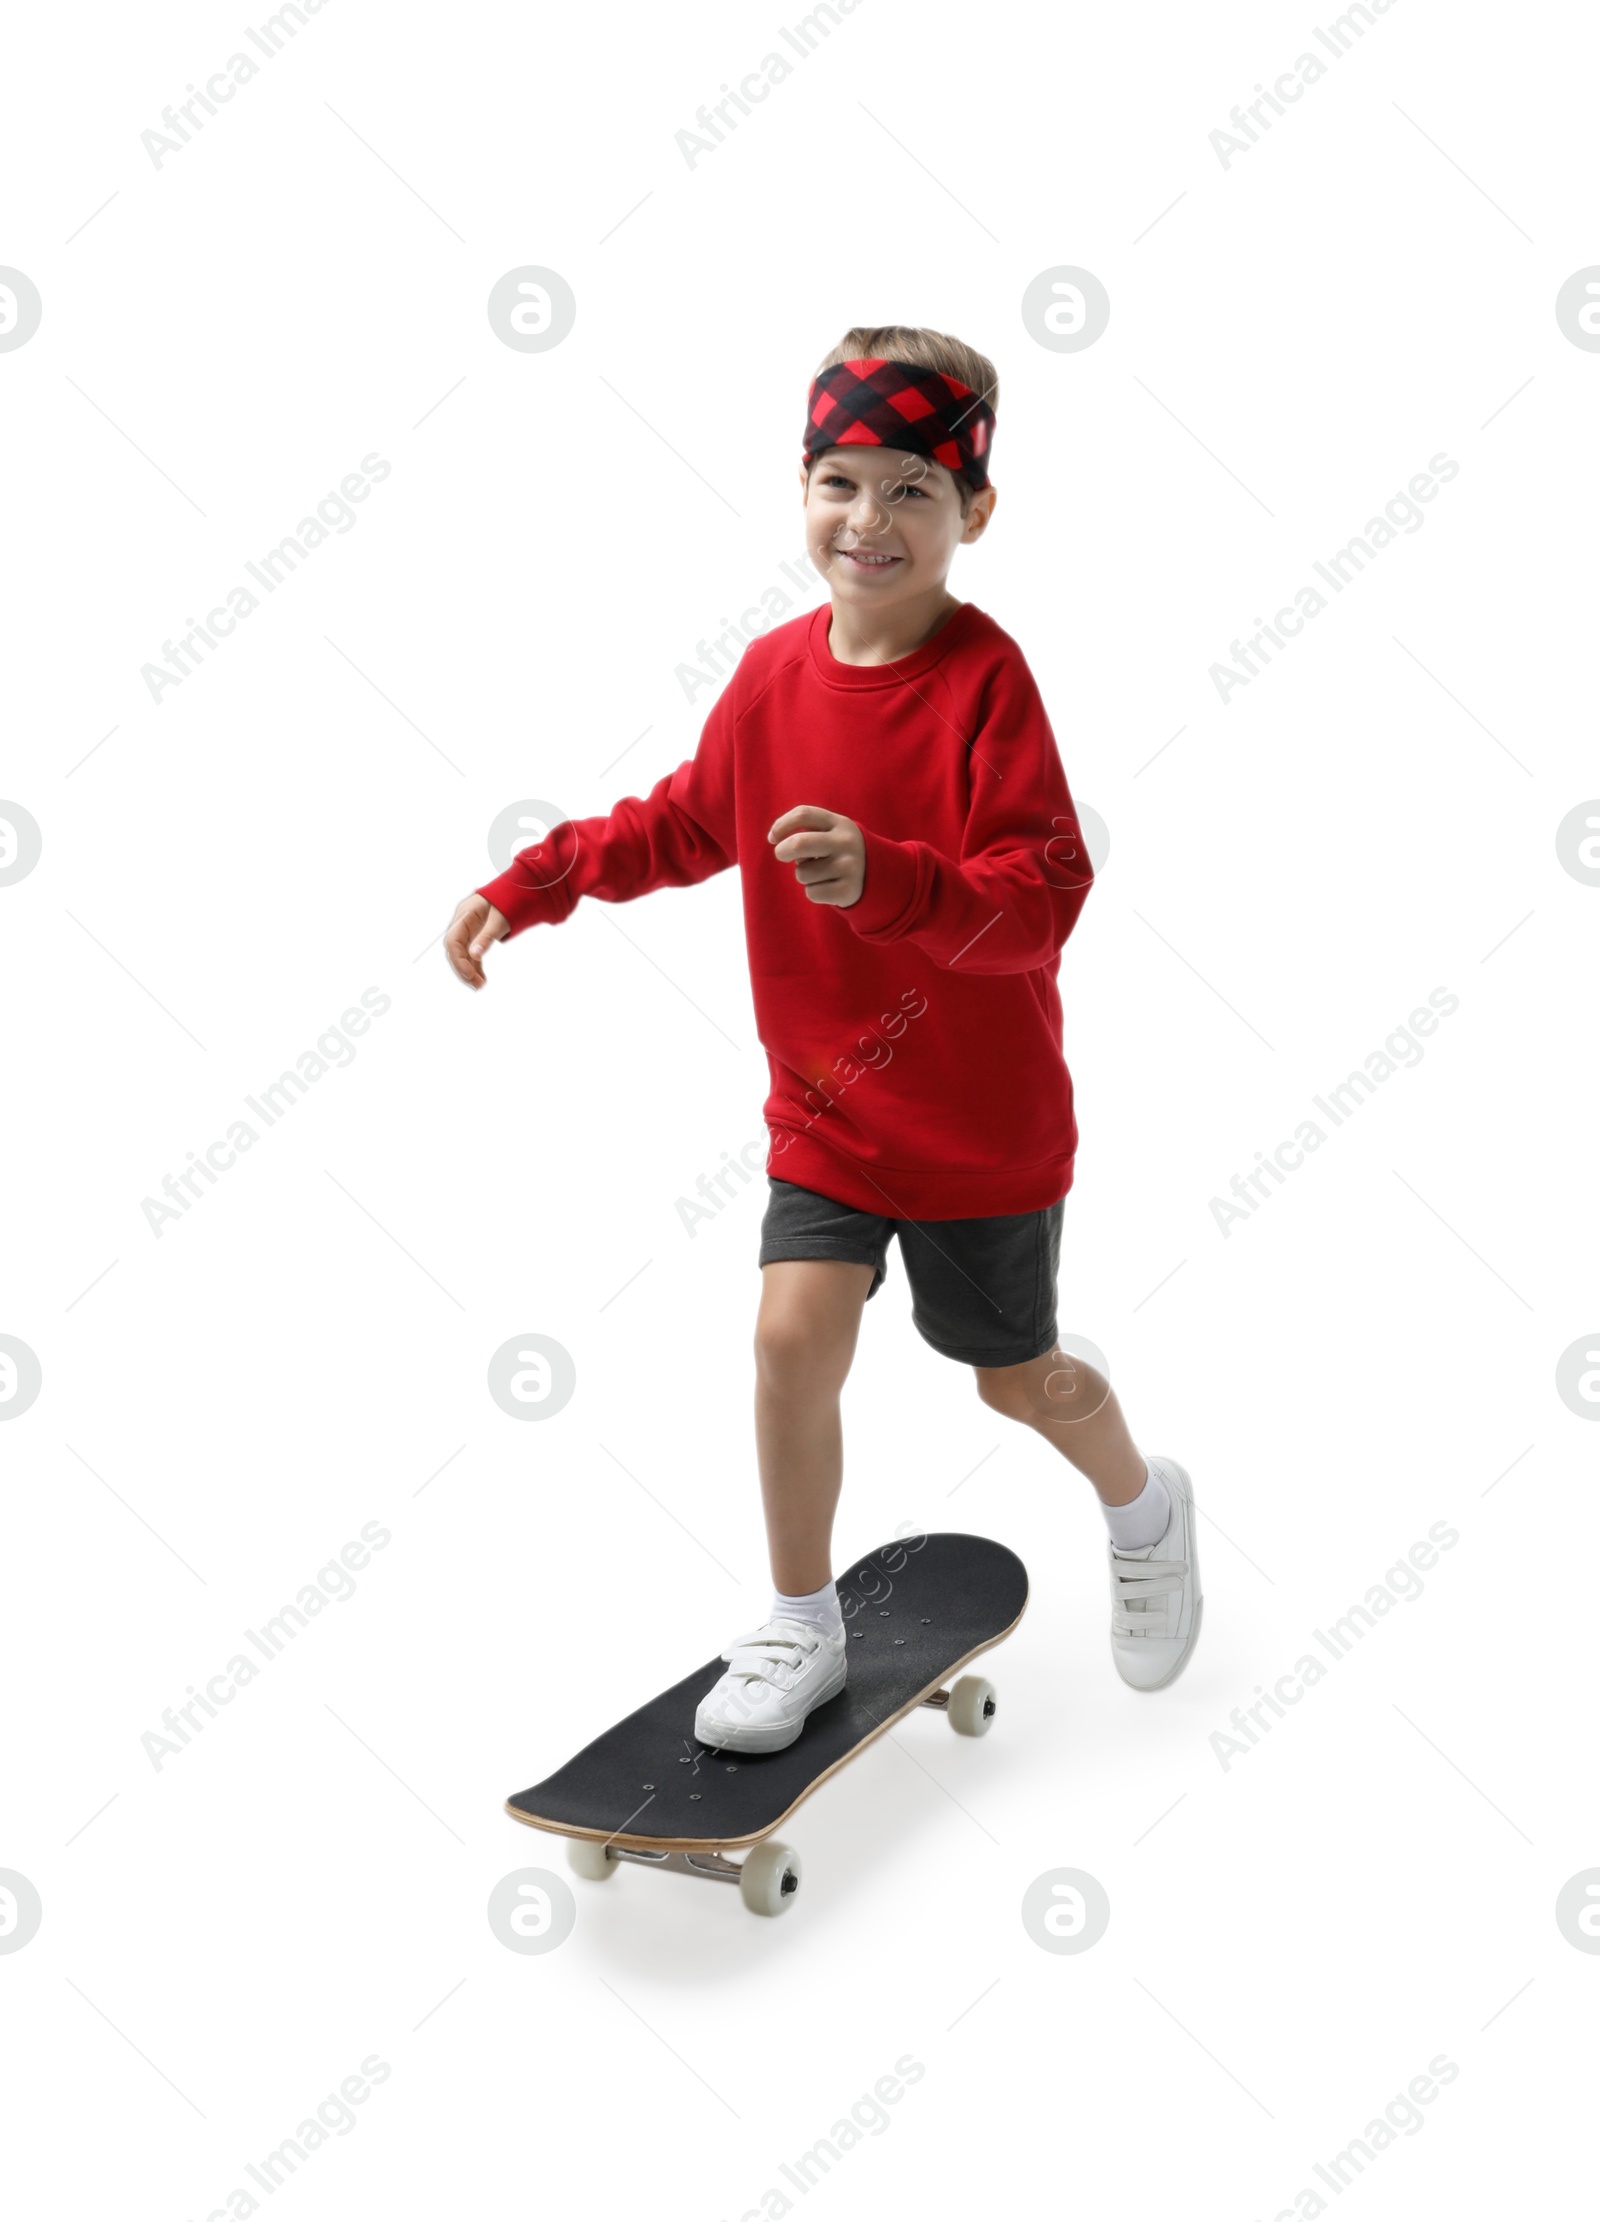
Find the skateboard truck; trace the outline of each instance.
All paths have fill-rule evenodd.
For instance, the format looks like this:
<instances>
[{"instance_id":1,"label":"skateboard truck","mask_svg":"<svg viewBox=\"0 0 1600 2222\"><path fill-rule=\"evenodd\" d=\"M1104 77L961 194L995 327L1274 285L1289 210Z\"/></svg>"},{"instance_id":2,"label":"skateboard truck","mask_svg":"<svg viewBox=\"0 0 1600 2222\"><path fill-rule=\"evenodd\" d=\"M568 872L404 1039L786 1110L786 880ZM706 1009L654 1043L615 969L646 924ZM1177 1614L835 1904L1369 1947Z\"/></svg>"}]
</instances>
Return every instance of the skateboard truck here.
<instances>
[{"instance_id":1,"label":"skateboard truck","mask_svg":"<svg viewBox=\"0 0 1600 2222\"><path fill-rule=\"evenodd\" d=\"M737 1884L746 1907L755 1913L773 1916L786 1910L800 1884L800 1858L791 1848L769 1837L754 1845L740 1864L713 1850L688 1852L648 1849L589 1839L568 1839L568 1860L575 1872L590 1880L606 1880L625 1862Z\"/></svg>"},{"instance_id":2,"label":"skateboard truck","mask_svg":"<svg viewBox=\"0 0 1600 2222\"><path fill-rule=\"evenodd\" d=\"M611 1858L738 1883L741 1871L740 1865L715 1852L689 1853L658 1851L613 1845L605 1848Z\"/></svg>"}]
</instances>

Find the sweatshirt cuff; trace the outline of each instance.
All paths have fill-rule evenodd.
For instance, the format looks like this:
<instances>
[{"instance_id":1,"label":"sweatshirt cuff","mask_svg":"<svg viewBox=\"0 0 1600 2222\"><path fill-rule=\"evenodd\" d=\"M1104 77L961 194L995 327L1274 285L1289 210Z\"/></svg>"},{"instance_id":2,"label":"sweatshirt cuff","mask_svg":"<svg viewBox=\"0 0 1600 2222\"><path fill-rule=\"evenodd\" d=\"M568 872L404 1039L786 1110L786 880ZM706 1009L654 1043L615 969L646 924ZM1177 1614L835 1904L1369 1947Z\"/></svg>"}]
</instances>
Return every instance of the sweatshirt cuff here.
<instances>
[{"instance_id":1,"label":"sweatshirt cuff","mask_svg":"<svg viewBox=\"0 0 1600 2222\"><path fill-rule=\"evenodd\" d=\"M508 940L536 923L559 923L566 915L572 904L562 900L563 881L542 885L529 879L514 862L505 872L475 890L508 919Z\"/></svg>"},{"instance_id":2,"label":"sweatshirt cuff","mask_svg":"<svg viewBox=\"0 0 1600 2222\"><path fill-rule=\"evenodd\" d=\"M894 939L917 894L921 870L916 844L892 840L862 827L865 855L864 889L856 903L843 910L843 916L863 938Z\"/></svg>"}]
</instances>

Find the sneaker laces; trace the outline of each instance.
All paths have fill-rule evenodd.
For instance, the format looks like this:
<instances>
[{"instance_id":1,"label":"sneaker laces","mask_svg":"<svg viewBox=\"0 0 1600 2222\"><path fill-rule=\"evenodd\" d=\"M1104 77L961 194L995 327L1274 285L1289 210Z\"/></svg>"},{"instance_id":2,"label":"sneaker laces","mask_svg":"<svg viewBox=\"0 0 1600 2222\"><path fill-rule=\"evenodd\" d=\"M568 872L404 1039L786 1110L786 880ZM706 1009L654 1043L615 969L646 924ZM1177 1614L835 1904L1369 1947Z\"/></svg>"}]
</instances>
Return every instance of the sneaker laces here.
<instances>
[{"instance_id":1,"label":"sneaker laces","mask_svg":"<svg viewBox=\"0 0 1600 2222\"><path fill-rule=\"evenodd\" d=\"M1181 1589L1189 1570L1187 1559L1154 1559L1122 1556L1113 1549L1111 1557L1113 1598L1112 1630L1116 1637L1148 1636L1166 1633L1168 1607L1160 1600Z\"/></svg>"}]
</instances>

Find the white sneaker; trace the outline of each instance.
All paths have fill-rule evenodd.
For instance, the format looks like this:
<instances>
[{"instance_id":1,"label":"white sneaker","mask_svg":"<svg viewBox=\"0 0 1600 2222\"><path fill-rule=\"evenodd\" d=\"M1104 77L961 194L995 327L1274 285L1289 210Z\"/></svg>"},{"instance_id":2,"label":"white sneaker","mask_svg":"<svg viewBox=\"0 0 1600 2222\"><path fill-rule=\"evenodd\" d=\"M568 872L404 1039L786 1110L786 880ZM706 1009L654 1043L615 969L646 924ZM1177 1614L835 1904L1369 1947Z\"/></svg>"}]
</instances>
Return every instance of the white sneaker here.
<instances>
[{"instance_id":1,"label":"white sneaker","mask_svg":"<svg viewBox=\"0 0 1600 2222\"><path fill-rule=\"evenodd\" d=\"M1192 1486L1186 1471L1171 1458L1152 1455L1149 1461L1169 1492L1172 1507L1167 1528L1160 1540L1138 1551L1123 1552L1108 1544L1112 1594L1111 1648L1118 1673L1129 1687L1145 1692L1161 1689L1176 1679L1186 1664L1200 1632L1203 1604L1196 1554L1196 1516Z\"/></svg>"},{"instance_id":2,"label":"white sneaker","mask_svg":"<svg viewBox=\"0 0 1600 2222\"><path fill-rule=\"evenodd\" d=\"M740 1637L722 1655L730 1667L701 1701L695 1717L695 1737L716 1749L763 1753L784 1749L798 1738L808 1713L845 1686L847 1641L844 1630L831 1637L811 1623L776 1617L758 1630Z\"/></svg>"}]
</instances>

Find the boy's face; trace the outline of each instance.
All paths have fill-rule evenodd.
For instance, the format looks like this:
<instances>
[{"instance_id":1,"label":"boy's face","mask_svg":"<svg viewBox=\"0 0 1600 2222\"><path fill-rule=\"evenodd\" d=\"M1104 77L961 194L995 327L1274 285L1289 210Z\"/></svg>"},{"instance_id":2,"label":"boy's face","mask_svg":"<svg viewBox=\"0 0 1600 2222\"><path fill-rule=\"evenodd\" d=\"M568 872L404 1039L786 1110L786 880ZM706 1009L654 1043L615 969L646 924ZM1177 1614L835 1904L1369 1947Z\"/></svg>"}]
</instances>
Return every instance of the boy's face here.
<instances>
[{"instance_id":1,"label":"boy's face","mask_svg":"<svg viewBox=\"0 0 1600 2222\"><path fill-rule=\"evenodd\" d=\"M881 447L846 446L823 451L801 475L805 507L808 556L835 596L857 606L886 607L939 589L957 547L977 541L986 527L997 496L992 486L971 494L963 516L957 482L947 468L915 452Z\"/></svg>"}]
</instances>

